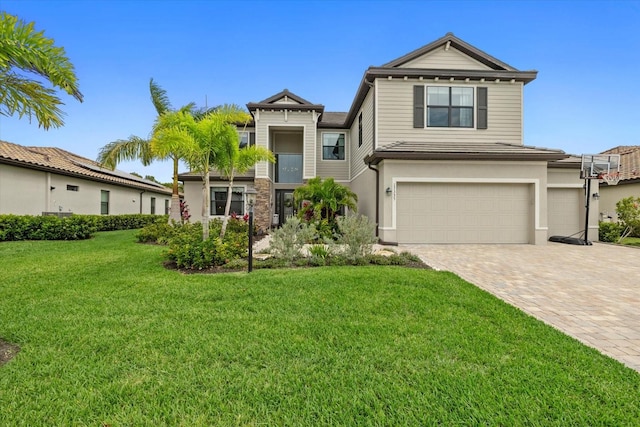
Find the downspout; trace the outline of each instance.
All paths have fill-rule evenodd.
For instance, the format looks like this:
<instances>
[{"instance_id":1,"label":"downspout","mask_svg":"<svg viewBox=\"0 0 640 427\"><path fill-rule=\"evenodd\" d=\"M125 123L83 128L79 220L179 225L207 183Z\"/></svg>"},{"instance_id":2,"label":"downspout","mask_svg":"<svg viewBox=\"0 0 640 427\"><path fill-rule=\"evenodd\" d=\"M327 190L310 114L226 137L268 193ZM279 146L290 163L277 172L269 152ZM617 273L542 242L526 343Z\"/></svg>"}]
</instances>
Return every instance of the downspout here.
<instances>
[{"instance_id":1,"label":"downspout","mask_svg":"<svg viewBox=\"0 0 640 427\"><path fill-rule=\"evenodd\" d=\"M380 194L379 183L379 170L372 167L371 162L367 162L367 167L371 170L375 172L376 176L375 195L376 193L375 202L376 205L375 210L375 236L379 238L379 198Z\"/></svg>"}]
</instances>

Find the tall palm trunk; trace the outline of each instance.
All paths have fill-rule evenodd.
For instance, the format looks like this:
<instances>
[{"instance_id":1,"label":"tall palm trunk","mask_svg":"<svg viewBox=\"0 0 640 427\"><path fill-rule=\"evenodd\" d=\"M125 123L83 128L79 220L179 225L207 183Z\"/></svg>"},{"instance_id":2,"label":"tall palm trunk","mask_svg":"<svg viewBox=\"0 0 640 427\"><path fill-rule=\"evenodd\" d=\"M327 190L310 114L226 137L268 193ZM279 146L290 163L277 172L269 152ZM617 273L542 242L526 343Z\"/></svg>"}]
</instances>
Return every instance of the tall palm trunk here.
<instances>
[{"instance_id":1,"label":"tall palm trunk","mask_svg":"<svg viewBox=\"0 0 640 427\"><path fill-rule=\"evenodd\" d=\"M221 230L220 235L220 239L223 239L225 235L229 217L230 213L230 209L232 200L233 184L233 176L229 176L229 183L227 193L227 197L225 207L225 213Z\"/></svg>"},{"instance_id":2,"label":"tall palm trunk","mask_svg":"<svg viewBox=\"0 0 640 427\"><path fill-rule=\"evenodd\" d=\"M210 198L209 187L210 181L209 176L209 172L208 167L203 176L203 196L202 217L203 237L203 241L209 239L209 220Z\"/></svg>"},{"instance_id":3,"label":"tall palm trunk","mask_svg":"<svg viewBox=\"0 0 640 427\"><path fill-rule=\"evenodd\" d=\"M170 224L174 222L179 223L181 222L181 216L179 195L178 176L178 170L179 162L178 157L174 156L173 159L173 182L171 203L169 219L168 220Z\"/></svg>"}]
</instances>

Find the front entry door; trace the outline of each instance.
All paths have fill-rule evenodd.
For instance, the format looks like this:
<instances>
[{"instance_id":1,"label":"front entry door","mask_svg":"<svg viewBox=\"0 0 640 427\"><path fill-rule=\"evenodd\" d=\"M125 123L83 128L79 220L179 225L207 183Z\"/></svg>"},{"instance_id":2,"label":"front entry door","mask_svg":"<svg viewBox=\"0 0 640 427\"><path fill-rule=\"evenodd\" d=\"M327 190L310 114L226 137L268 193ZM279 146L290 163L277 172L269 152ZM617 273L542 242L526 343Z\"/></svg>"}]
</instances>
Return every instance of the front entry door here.
<instances>
[{"instance_id":1,"label":"front entry door","mask_svg":"<svg viewBox=\"0 0 640 427\"><path fill-rule=\"evenodd\" d=\"M297 214L297 209L295 209L293 193L293 190L276 190L276 214L278 214L278 226L282 225L286 220L288 218Z\"/></svg>"}]
</instances>

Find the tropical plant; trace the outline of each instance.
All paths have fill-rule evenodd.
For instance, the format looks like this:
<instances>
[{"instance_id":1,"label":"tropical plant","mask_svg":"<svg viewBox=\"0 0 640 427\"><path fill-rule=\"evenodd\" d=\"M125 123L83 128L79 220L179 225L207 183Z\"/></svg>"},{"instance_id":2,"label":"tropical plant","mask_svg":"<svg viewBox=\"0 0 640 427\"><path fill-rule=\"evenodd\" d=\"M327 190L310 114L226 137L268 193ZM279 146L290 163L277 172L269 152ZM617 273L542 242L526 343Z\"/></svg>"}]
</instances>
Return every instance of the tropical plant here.
<instances>
[{"instance_id":1,"label":"tropical plant","mask_svg":"<svg viewBox=\"0 0 640 427\"><path fill-rule=\"evenodd\" d=\"M26 115L30 120L35 117L40 127L47 129L51 127L60 127L64 124L63 113L58 107L64 103L56 96L53 88L45 87L42 82L29 77L29 73L45 79L55 88L59 88L79 101L83 102L83 96L79 90L77 79L73 66L66 55L64 48L55 46L53 39L45 37L43 31L36 31L33 22L27 24L17 17L0 11L0 115L9 116L18 114L19 119Z\"/></svg>"},{"instance_id":2,"label":"tropical plant","mask_svg":"<svg viewBox=\"0 0 640 427\"><path fill-rule=\"evenodd\" d=\"M357 195L344 185L335 182L333 178L328 178L324 180L318 176L309 180L306 185L297 188L294 192L294 197L295 203L301 205L298 215L301 219L307 222L312 222L320 224L327 224L330 230L337 230L336 217L342 208L348 208L354 212L358 209L356 204L358 199Z\"/></svg>"},{"instance_id":3,"label":"tropical plant","mask_svg":"<svg viewBox=\"0 0 640 427\"><path fill-rule=\"evenodd\" d=\"M246 112L234 106L223 106L205 115L201 120L197 120L189 111L185 110L166 113L158 118L151 140L152 150L160 155L171 152L179 153L193 171L200 173L202 180L202 194L203 200L202 207L203 241L209 237L210 184L210 173L216 163L218 156L224 156L223 151L231 144L239 145L239 138L236 128L236 123L246 122L250 118Z\"/></svg>"},{"instance_id":4,"label":"tropical plant","mask_svg":"<svg viewBox=\"0 0 640 427\"><path fill-rule=\"evenodd\" d=\"M640 235L640 197L635 197L631 196L620 200L616 204L616 212L618 217L618 221L622 224L624 230L621 234L620 241L628 236Z\"/></svg>"},{"instance_id":5,"label":"tropical plant","mask_svg":"<svg viewBox=\"0 0 640 427\"><path fill-rule=\"evenodd\" d=\"M221 138L218 142L213 165L228 182L227 196L223 221L220 238L224 238L230 213L232 198L233 183L236 174L240 174L246 172L257 163L261 161L275 162L275 158L272 152L264 147L252 145L240 148L240 143L238 134L236 133L235 138ZM242 122L236 122L246 125L250 121L251 117L237 106L225 106L218 111L222 114L229 114L229 117L235 117L242 118ZM241 113L245 117L240 117Z\"/></svg>"},{"instance_id":6,"label":"tropical plant","mask_svg":"<svg viewBox=\"0 0 640 427\"><path fill-rule=\"evenodd\" d=\"M143 165L147 166L156 160L171 159L173 167L172 195L169 222L180 222L178 170L179 166L180 156L178 152L167 151L160 154L152 150L149 138L143 138L132 135L127 139L122 139L111 142L101 148L97 160L105 167L113 169L122 161L131 160L140 160ZM164 115L174 111L165 90L160 87L151 77L149 85L151 100L158 115L151 133L157 132L157 127L165 124L158 119ZM187 111L196 117L200 117L208 110L196 109L194 103L189 103L177 111Z\"/></svg>"}]
</instances>

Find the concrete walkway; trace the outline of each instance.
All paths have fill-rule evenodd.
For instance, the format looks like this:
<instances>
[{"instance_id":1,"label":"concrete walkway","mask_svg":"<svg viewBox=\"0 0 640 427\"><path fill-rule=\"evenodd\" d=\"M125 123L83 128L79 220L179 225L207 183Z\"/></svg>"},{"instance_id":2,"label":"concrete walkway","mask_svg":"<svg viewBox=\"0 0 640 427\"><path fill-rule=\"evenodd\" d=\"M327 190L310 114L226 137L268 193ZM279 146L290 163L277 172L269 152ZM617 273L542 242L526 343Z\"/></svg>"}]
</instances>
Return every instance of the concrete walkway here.
<instances>
[{"instance_id":1,"label":"concrete walkway","mask_svg":"<svg viewBox=\"0 0 640 427\"><path fill-rule=\"evenodd\" d=\"M555 243L549 243L543 246L525 245L401 245L398 249L411 251L422 258L424 262L436 269L450 271L518 308L590 346L640 372L640 249L596 243L592 246L578 246Z\"/></svg>"}]
</instances>

